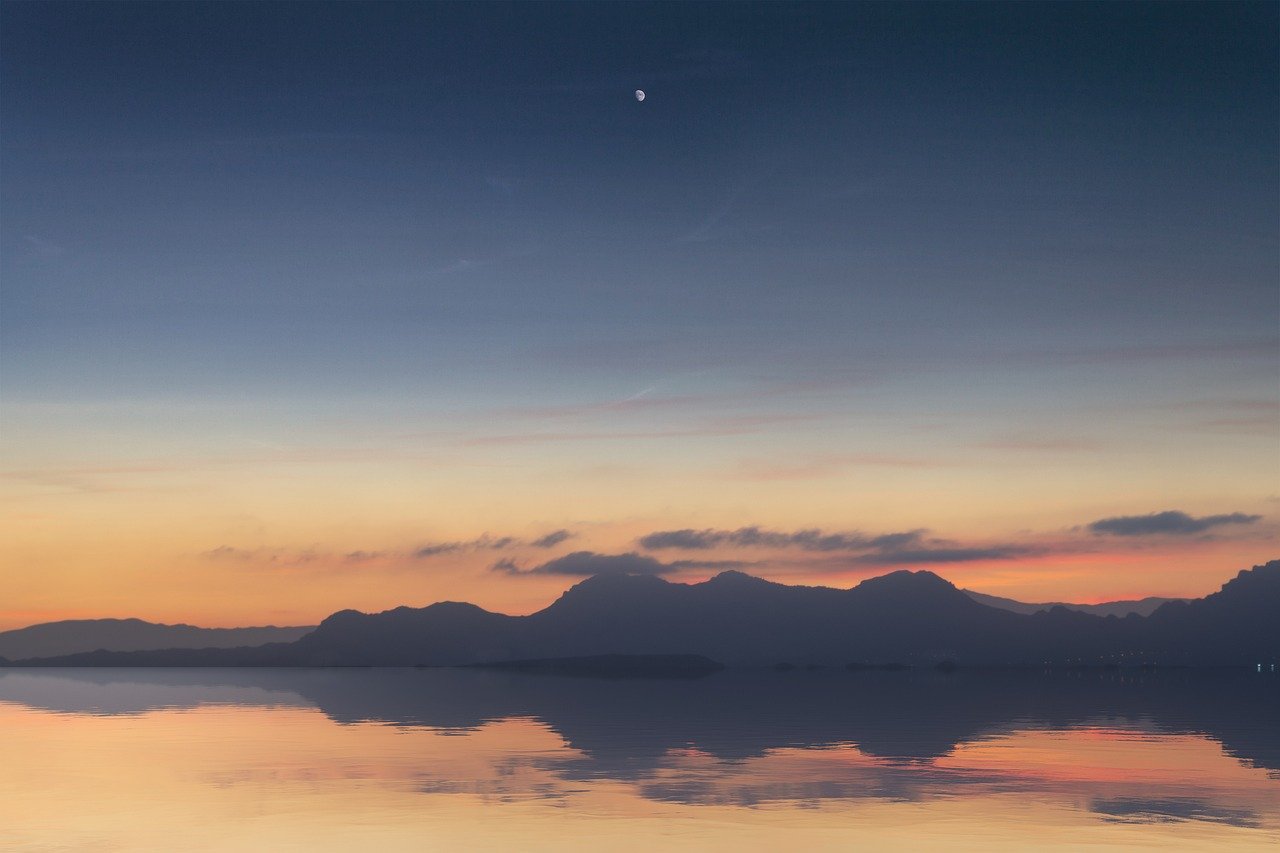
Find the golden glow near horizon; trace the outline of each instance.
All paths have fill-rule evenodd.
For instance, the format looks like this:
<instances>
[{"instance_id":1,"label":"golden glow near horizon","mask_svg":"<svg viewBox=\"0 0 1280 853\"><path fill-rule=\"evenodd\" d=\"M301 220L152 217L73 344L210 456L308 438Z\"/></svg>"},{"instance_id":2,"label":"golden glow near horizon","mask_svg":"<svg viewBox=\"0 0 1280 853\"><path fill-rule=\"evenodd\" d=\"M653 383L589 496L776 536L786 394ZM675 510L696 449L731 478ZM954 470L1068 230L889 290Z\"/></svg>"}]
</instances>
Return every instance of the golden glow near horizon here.
<instances>
[{"instance_id":1,"label":"golden glow near horizon","mask_svg":"<svg viewBox=\"0 0 1280 853\"><path fill-rule=\"evenodd\" d=\"M20 470L12 451L4 480L0 629L71 617L119 616L207 625L310 624L343 607L374 611L457 598L512 614L539 610L579 577L502 575L491 568L502 559L525 571L572 551L643 552L659 560L705 563L669 575L674 580L699 580L727 565L784 582L846 586L894 569L930 569L965 588L1031 601L1103 601L1120 598L1204 596L1242 569L1276 556L1267 470L1226 456L1202 456L1172 477L1158 454L1055 451L954 452L948 461L913 461L941 455L936 437L875 455L852 455L822 462L812 452L786 453L776 447L806 447L807 434L783 433L722 438L699 444L686 439L552 442L474 447L448 439L412 439L418 450L367 440L363 451L326 446L238 453L153 450L140 438L122 445L148 450L132 460L117 446L92 456L50 446L45 461ZM775 532L862 533L865 537L923 529L931 552L1011 548L1009 555L933 561L928 553L896 562L859 561L860 552L719 544L709 549L643 549L636 540L659 530L734 530L752 525ZM1262 517L1189 535L1099 535L1084 528L1094 520L1176 509L1196 518L1233 514ZM768 471L740 462L762 438L772 439ZM535 540L559 529L572 534L552 548L534 547ZM1119 475L1129 482L1122 495L1106 485Z\"/></svg>"},{"instance_id":2,"label":"golden glow near horizon","mask_svg":"<svg viewBox=\"0 0 1280 853\"><path fill-rule=\"evenodd\" d=\"M9 412L21 443L9 442L0 487L1 630L54 619L114 616L215 626L312 623L341 608L375 610L461 599L510 614L536 611L580 577L493 572L499 559L526 571L574 550L611 554L639 551L664 562L694 561L671 579L697 581L729 565L782 582L845 586L899 568L934 570L959 586L1027 601L1094 601L1160 596L1201 596L1214 590L1238 571L1276 556L1274 483L1265 467L1248 463L1266 441L1252 434L1221 441L1169 472L1166 446L972 448L951 433L871 437L857 416L734 426L710 438L662 425L658 438L598 438L586 428L564 426L489 443L475 441L494 427L358 423L313 427L296 446L261 446L204 426L207 412L174 415L188 429L157 434L154 409L114 408L108 444L83 448L65 412L18 408ZM913 555L878 563L864 551L719 543L709 548L644 550L636 540L657 530L736 530L749 525L776 532L860 533L866 537L922 530ZM1238 514L1248 523L1223 523L1197 532L1133 536L1101 535L1086 528L1094 520L1177 509L1196 519ZM535 540L560 529L569 535L551 547L536 547ZM860 452L826 451L845 442ZM941 552L972 551L960 561Z\"/></svg>"}]
</instances>

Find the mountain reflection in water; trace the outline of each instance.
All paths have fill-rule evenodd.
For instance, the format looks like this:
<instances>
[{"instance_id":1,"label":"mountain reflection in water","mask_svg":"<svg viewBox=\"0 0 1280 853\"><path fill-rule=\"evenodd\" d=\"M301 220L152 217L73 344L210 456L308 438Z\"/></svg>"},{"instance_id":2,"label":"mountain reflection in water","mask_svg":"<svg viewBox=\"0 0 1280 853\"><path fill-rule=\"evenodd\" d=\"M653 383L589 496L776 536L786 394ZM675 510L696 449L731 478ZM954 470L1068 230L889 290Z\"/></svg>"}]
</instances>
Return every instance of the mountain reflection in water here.
<instances>
[{"instance_id":1,"label":"mountain reflection in water","mask_svg":"<svg viewBox=\"0 0 1280 853\"><path fill-rule=\"evenodd\" d=\"M380 805L384 829L397 826L406 839L499 846L510 842L437 816L425 804L467 801L496 832L533 803L555 808L555 813L521 814L517 847L548 847L591 814L593 832L620 835L608 843L765 844L767 829L799 831L813 847L836 846L859 836L873 846L1053 845L1092 831L1098 844L1269 845L1280 839L1280 678L1250 673L1183 670L1148 672L809 672L727 671L696 680L590 679L488 671L388 669L240 670L25 670L0 670L0 719L23 743L0 772L1 817L19 846L66 843L60 827L38 825L38 792L28 782L54 753L65 763L46 794L76 808L77 791L58 790L66 773L108 778L122 760L150 762L149 781L174 773L198 780L172 810L197 827L215 789L253 786L267 803L287 789L295 820L336 781L419 798L413 808ZM137 836L94 835L105 814L74 838L146 847ZM343 837L332 828L351 804L324 812L327 836L307 839L313 848ZM136 757L138 743L174 747L151 758ZM728 809L729 826L699 818ZM654 824L647 809L677 809ZM68 739L81 745L81 759L66 754Z\"/></svg>"}]
</instances>

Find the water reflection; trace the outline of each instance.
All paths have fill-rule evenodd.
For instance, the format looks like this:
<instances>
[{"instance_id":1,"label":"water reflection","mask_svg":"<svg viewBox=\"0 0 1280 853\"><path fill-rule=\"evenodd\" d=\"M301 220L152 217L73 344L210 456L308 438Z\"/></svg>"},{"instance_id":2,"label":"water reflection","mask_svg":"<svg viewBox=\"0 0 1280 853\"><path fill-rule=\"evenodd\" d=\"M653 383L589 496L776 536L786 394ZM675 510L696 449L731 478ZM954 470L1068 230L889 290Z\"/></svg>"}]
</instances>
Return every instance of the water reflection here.
<instances>
[{"instance_id":1,"label":"water reflection","mask_svg":"<svg viewBox=\"0 0 1280 853\"><path fill-rule=\"evenodd\" d=\"M1172 844L1275 842L1280 824L1280 679L1248 673L1182 671L1145 673L726 672L693 681L596 680L485 671L483 670L0 670L0 719L55 741L83 725L90 745L115 737L186 744L172 754L173 765L199 774L197 791L255 785L269 791L301 783L313 799L321 780L336 780L439 801L458 797L510 818L512 804L537 804L539 821L591 814L590 802L612 814L652 808L694 809L666 816L691 839L709 840L696 814L725 809L782 826L836 832L832 811L884 809L880 828L944 813L973 822L970 833L1005 825L1004 842L1051 844L1050 826L1150 835L1168 824L1200 829L1165 839ZM424 820L421 802L392 821ZM1131 835L1106 835L1098 843L1132 843ZM634 826L621 840L638 841L646 832ZM564 827L539 822L552 840ZM1023 825L1007 824L1017 814L1034 815Z\"/></svg>"}]
</instances>

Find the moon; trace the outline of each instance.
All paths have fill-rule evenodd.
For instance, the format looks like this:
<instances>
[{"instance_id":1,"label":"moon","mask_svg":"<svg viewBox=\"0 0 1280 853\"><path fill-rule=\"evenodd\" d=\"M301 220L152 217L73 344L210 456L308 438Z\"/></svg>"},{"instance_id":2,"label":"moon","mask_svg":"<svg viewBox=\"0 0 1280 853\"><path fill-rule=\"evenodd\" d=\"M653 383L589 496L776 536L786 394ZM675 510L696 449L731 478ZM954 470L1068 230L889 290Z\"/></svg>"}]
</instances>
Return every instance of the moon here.
<instances>
[{"instance_id":1,"label":"moon","mask_svg":"<svg viewBox=\"0 0 1280 853\"><path fill-rule=\"evenodd\" d=\"M634 93L636 100L640 102L644 101L646 97L646 93L641 89L637 89Z\"/></svg>"}]
</instances>

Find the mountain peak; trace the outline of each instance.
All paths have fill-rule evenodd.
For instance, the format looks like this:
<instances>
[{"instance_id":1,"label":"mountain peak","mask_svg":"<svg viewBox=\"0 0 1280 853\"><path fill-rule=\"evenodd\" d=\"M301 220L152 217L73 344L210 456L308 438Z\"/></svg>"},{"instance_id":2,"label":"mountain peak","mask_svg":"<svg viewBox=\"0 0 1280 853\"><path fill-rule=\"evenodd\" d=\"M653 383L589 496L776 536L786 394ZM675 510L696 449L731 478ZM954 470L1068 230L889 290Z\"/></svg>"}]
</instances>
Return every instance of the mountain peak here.
<instances>
[{"instance_id":1,"label":"mountain peak","mask_svg":"<svg viewBox=\"0 0 1280 853\"><path fill-rule=\"evenodd\" d=\"M725 570L704 582L704 584L713 584L717 586L761 587L768 586L778 586L779 584L736 570Z\"/></svg>"},{"instance_id":2,"label":"mountain peak","mask_svg":"<svg viewBox=\"0 0 1280 853\"><path fill-rule=\"evenodd\" d=\"M934 612L959 608L961 612L983 607L948 581L927 570L914 571L900 570L883 576L867 579L849 591L853 595L868 601L877 602L876 606L887 608L907 607L917 611L926 610Z\"/></svg>"},{"instance_id":3,"label":"mountain peak","mask_svg":"<svg viewBox=\"0 0 1280 853\"><path fill-rule=\"evenodd\" d=\"M881 576L864 580L855 589L879 589L908 591L945 590L960 592L953 584L928 570L913 571L909 570L898 570Z\"/></svg>"},{"instance_id":4,"label":"mountain peak","mask_svg":"<svg viewBox=\"0 0 1280 853\"><path fill-rule=\"evenodd\" d=\"M654 593L672 586L669 582L655 575L632 574L617 572L607 572L588 577L578 582L565 591L551 606L552 608L591 603L618 598L622 598Z\"/></svg>"},{"instance_id":5,"label":"mountain peak","mask_svg":"<svg viewBox=\"0 0 1280 853\"><path fill-rule=\"evenodd\" d=\"M586 578L573 585L569 591L587 589L646 588L652 588L669 585L669 582L660 577L653 575L619 572L604 572Z\"/></svg>"},{"instance_id":6,"label":"mountain peak","mask_svg":"<svg viewBox=\"0 0 1280 853\"><path fill-rule=\"evenodd\" d=\"M1207 597L1207 599L1236 598L1255 598L1260 595L1269 594L1280 594L1280 560L1274 560L1239 572L1236 577L1227 582L1216 592Z\"/></svg>"}]
</instances>

